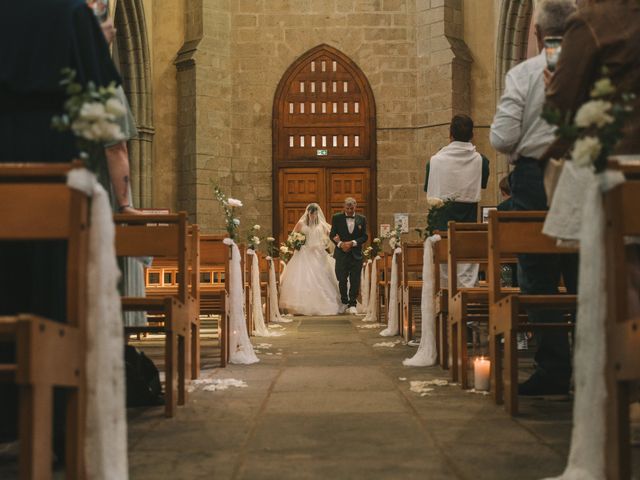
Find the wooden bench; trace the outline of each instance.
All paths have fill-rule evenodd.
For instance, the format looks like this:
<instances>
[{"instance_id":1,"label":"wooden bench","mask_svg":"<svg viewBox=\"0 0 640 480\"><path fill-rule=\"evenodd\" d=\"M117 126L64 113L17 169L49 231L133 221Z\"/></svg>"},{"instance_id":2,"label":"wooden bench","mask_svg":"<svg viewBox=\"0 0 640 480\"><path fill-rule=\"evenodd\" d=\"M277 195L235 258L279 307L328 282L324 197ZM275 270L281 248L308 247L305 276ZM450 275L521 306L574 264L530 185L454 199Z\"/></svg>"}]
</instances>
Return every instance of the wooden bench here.
<instances>
[{"instance_id":1,"label":"wooden bench","mask_svg":"<svg viewBox=\"0 0 640 480\"><path fill-rule=\"evenodd\" d=\"M84 461L84 448L86 405L86 284L89 222L88 199L85 195L66 186L66 173L72 168L71 164L13 165L0 165L0 240L67 240L67 323L61 323L25 313L20 315L0 317L0 343L12 343L17 354L13 363L0 364L0 382L17 383L19 398L19 479L52 479L53 387L66 387L66 466L67 478L85 478Z\"/></svg>"},{"instance_id":2,"label":"wooden bench","mask_svg":"<svg viewBox=\"0 0 640 480\"><path fill-rule=\"evenodd\" d=\"M423 281L422 276L423 265L424 247L423 243L412 243L406 242L402 244L401 267L402 312L400 324L403 337L407 341L411 340L415 337L416 331L416 325L414 321L415 308L420 311L422 295L422 285Z\"/></svg>"},{"instance_id":3,"label":"wooden bench","mask_svg":"<svg viewBox=\"0 0 640 480\"><path fill-rule=\"evenodd\" d=\"M189 344L191 379L198 379L200 372L200 281L201 276L200 267L200 230L198 225L189 225L187 229L187 286L188 290L187 299L188 316L190 321L190 331ZM179 269L177 265L177 258L169 257L161 257L153 260L153 267L147 268L145 274L145 292L147 298L160 298L179 295Z\"/></svg>"},{"instance_id":4,"label":"wooden bench","mask_svg":"<svg viewBox=\"0 0 640 480\"><path fill-rule=\"evenodd\" d=\"M529 309L547 309L574 312L576 308L576 295L563 294L539 295L511 294L501 287L501 264L504 258L524 253L537 254L561 254L572 253L576 251L558 247L555 240L543 234L542 229L546 215L545 211L507 212L491 211L489 219L489 264L488 268L490 313L489 343L491 366L491 389L496 403L504 402L507 412L514 416L518 411L518 365L517 332L522 331L532 331L541 330L567 332L573 330L573 322L555 323L535 323L527 321L524 313ZM501 357L499 349L501 339L504 339L504 362Z\"/></svg>"},{"instance_id":5,"label":"wooden bench","mask_svg":"<svg viewBox=\"0 0 640 480\"><path fill-rule=\"evenodd\" d=\"M463 389L469 388L468 373L467 322L472 321L488 322L488 308L489 300L487 288L469 287L459 287L457 275L458 271L458 263L487 263L488 245L487 224L461 223L450 221L448 225L448 270L449 344L451 359L450 377L453 382L459 382Z\"/></svg>"},{"instance_id":6,"label":"wooden bench","mask_svg":"<svg viewBox=\"0 0 640 480\"><path fill-rule=\"evenodd\" d=\"M165 333L165 416L174 417L177 405L183 405L186 401L186 380L190 358L190 344L189 339L192 321L190 317L193 313L195 299L188 294L188 273L187 260L189 251L188 242L186 213L182 212L178 214L154 215L114 215L116 226L116 255L121 256L152 256L156 258L176 258L178 267L176 275L178 286L177 293L158 297L122 297L122 310L143 311L161 316L164 320L158 325L124 327L126 336L142 333Z\"/></svg>"},{"instance_id":7,"label":"wooden bench","mask_svg":"<svg viewBox=\"0 0 640 480\"><path fill-rule=\"evenodd\" d=\"M606 327L607 349L606 375L607 383L607 409L605 439L606 450L605 457L607 478L624 479L631 478L631 460L629 407L632 383L640 380L640 317L632 318L628 310L628 294L638 294L629 290L628 264L625 253L625 236L640 236L640 217L637 213L637 209L640 204L640 181L637 175L635 180L629 180L604 194L607 295L607 316Z\"/></svg>"},{"instance_id":8,"label":"wooden bench","mask_svg":"<svg viewBox=\"0 0 640 480\"><path fill-rule=\"evenodd\" d=\"M229 324L227 297L228 293L229 263L231 253L229 247L223 243L224 236L207 234L201 236L200 241L201 281L200 287L201 315L220 315L219 333L220 359L220 366L225 367L228 361L229 353L228 322ZM203 279L202 272L208 272Z\"/></svg>"},{"instance_id":9,"label":"wooden bench","mask_svg":"<svg viewBox=\"0 0 640 480\"><path fill-rule=\"evenodd\" d=\"M448 292L447 285L442 285L440 275L440 265L446 265L448 260L448 232L437 232L442 239L433 245L434 277L432 280L434 284L435 307L436 329L436 346L440 365L442 369L448 369L450 361L449 356L448 325L448 317L449 313L448 300Z\"/></svg>"}]
</instances>

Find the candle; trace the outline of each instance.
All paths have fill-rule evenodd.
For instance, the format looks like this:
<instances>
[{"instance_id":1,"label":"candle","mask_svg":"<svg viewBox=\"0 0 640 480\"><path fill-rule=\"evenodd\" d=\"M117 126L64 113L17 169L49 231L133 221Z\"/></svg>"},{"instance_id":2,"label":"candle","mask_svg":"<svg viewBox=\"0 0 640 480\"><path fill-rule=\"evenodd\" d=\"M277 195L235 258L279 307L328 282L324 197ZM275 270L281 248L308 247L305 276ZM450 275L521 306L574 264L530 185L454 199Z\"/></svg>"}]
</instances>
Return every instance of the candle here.
<instances>
[{"instance_id":1,"label":"candle","mask_svg":"<svg viewBox=\"0 0 640 480\"><path fill-rule=\"evenodd\" d=\"M475 390L485 391L489 391L490 367L490 361L482 357L477 357L474 361L474 382Z\"/></svg>"}]
</instances>

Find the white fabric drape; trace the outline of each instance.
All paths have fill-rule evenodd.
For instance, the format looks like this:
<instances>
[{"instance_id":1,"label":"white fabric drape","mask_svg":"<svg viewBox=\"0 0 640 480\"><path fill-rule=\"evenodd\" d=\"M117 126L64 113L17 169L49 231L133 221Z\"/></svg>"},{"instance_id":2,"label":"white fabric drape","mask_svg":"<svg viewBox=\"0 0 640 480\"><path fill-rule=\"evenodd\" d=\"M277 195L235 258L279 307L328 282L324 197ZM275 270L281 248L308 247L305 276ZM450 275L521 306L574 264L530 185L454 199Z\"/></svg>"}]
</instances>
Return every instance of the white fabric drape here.
<instances>
[{"instance_id":1,"label":"white fabric drape","mask_svg":"<svg viewBox=\"0 0 640 480\"><path fill-rule=\"evenodd\" d=\"M229 271L230 282L229 287L230 291L228 296L229 304L229 362L236 364L251 364L259 362L249 338L244 309L244 294L242 282L241 261L239 249L235 242L231 239L225 238L223 242L231 247L232 251L232 257L230 262Z\"/></svg>"},{"instance_id":2,"label":"white fabric drape","mask_svg":"<svg viewBox=\"0 0 640 480\"><path fill-rule=\"evenodd\" d=\"M452 141L449 145L445 146L430 159L430 164L427 188L427 196L442 199L454 199L459 202L478 202L480 198L482 167L482 158L472 143L468 142Z\"/></svg>"},{"instance_id":3,"label":"white fabric drape","mask_svg":"<svg viewBox=\"0 0 640 480\"><path fill-rule=\"evenodd\" d=\"M254 250L248 249L247 254L252 257L251 278L251 287L252 315L254 322L254 335L264 337L272 336L272 332L269 331L265 323L262 306L261 289L259 265L259 258Z\"/></svg>"},{"instance_id":4,"label":"white fabric drape","mask_svg":"<svg viewBox=\"0 0 640 480\"><path fill-rule=\"evenodd\" d=\"M575 336L574 359L575 391L571 445L567 466L564 472L557 480L601 480L605 478L605 432L606 412L605 407L607 402L605 373L606 351L606 288L604 234L604 211L602 203L602 194L625 180L621 172L605 172L595 176L586 193L580 235L580 263L578 293L578 307Z\"/></svg>"},{"instance_id":5,"label":"white fabric drape","mask_svg":"<svg viewBox=\"0 0 640 480\"><path fill-rule=\"evenodd\" d=\"M390 284L389 301L387 307L387 328L380 332L380 336L397 336L399 333L398 310L398 277L397 273L398 269L397 264L397 255L402 252L401 248L396 248L393 253L391 271L391 280Z\"/></svg>"},{"instance_id":6,"label":"white fabric drape","mask_svg":"<svg viewBox=\"0 0 640 480\"><path fill-rule=\"evenodd\" d=\"M120 273L116 262L115 241L115 229L108 195L92 173L84 169L74 169L69 173L67 182L69 187L83 192L92 197L90 217L91 223L89 238L88 270L87 275L88 298L86 326L87 334L87 349L86 368L87 392L85 461L88 479L128 479L127 430L125 401L124 339L120 297L117 288Z\"/></svg>"},{"instance_id":7,"label":"white fabric drape","mask_svg":"<svg viewBox=\"0 0 640 480\"><path fill-rule=\"evenodd\" d=\"M369 287L370 289L369 280L369 265L371 264L371 260L367 260L367 261L363 266L361 277L361 297L362 301L357 303L357 312L360 314L366 314L369 303Z\"/></svg>"},{"instance_id":8,"label":"white fabric drape","mask_svg":"<svg viewBox=\"0 0 640 480\"><path fill-rule=\"evenodd\" d=\"M417 351L414 356L403 361L403 365L408 366L431 366L436 364L437 358L437 354L435 334L435 315L434 282L435 268L433 254L433 245L441 239L440 235L434 235L427 238L424 243L421 301L421 328L422 330L420 343Z\"/></svg>"},{"instance_id":9,"label":"white fabric drape","mask_svg":"<svg viewBox=\"0 0 640 480\"><path fill-rule=\"evenodd\" d=\"M377 322L378 320L377 308L378 290L378 286L377 263L380 258L379 255L373 259L371 266L370 273L370 282L368 304L366 315L363 319L363 321L368 322Z\"/></svg>"},{"instance_id":10,"label":"white fabric drape","mask_svg":"<svg viewBox=\"0 0 640 480\"><path fill-rule=\"evenodd\" d=\"M289 323L293 321L283 317L280 312L278 302L278 294L275 270L275 265L272 257L267 257L269 268L269 280L268 284L269 292L270 322L277 323Z\"/></svg>"}]
</instances>

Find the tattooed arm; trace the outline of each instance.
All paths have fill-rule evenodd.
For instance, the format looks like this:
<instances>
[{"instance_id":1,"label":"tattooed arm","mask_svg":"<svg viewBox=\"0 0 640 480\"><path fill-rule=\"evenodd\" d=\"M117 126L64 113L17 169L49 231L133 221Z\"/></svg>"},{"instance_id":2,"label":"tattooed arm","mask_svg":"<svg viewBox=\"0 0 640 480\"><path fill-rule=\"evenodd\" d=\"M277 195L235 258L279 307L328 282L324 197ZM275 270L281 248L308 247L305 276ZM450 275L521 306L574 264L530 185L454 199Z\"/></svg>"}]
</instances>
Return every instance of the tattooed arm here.
<instances>
[{"instance_id":1,"label":"tattooed arm","mask_svg":"<svg viewBox=\"0 0 640 480\"><path fill-rule=\"evenodd\" d=\"M130 195L130 167L127 146L126 142L121 142L105 149L109 174L114 194L116 200L116 204L120 207L120 213L139 213L131 206Z\"/></svg>"}]
</instances>

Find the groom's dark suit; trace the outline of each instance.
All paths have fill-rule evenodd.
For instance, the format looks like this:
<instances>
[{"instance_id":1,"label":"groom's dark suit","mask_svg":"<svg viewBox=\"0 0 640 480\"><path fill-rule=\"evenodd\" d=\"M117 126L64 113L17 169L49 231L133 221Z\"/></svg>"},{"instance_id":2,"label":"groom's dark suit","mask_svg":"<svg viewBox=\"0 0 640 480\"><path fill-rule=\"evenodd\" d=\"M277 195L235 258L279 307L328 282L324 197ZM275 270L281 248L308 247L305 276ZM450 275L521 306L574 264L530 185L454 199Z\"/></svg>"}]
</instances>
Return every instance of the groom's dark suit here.
<instances>
[{"instance_id":1,"label":"groom's dark suit","mask_svg":"<svg viewBox=\"0 0 640 480\"><path fill-rule=\"evenodd\" d=\"M355 307L360 285L360 277L362 262L362 246L368 239L366 223L365 217L357 214L354 215L354 227L352 232L349 232L346 213L342 212L334 215L332 219L332 226L330 236L331 240L337 245L334 252L335 264L335 270L339 285L342 303L346 305ZM349 252L345 252L340 248L337 247L338 242L333 240L336 235L339 235L341 242L350 241L355 241L356 245ZM347 291L347 285L348 281L350 286L348 293Z\"/></svg>"}]
</instances>

